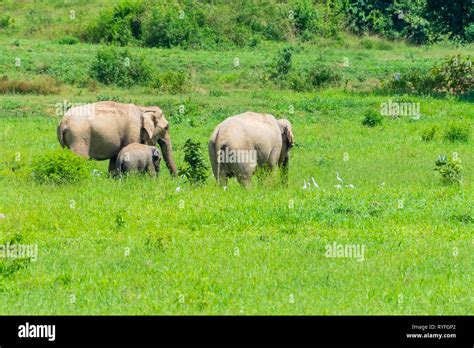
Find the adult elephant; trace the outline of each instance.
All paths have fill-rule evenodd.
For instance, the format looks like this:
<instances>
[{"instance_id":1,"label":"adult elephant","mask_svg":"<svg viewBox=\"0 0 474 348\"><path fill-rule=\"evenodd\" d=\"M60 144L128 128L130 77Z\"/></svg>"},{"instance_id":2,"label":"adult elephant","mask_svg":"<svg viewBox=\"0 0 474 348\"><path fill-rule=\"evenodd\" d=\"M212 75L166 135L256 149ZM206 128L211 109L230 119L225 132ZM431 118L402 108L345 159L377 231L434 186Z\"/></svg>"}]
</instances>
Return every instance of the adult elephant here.
<instances>
[{"instance_id":1,"label":"adult elephant","mask_svg":"<svg viewBox=\"0 0 474 348\"><path fill-rule=\"evenodd\" d=\"M287 119L275 119L273 115L251 112L245 113L230 117L225 120L216 127L208 143L209 156L214 175L217 180L224 183L231 177L236 177L239 182L246 186L250 183L251 176L258 167L268 167L272 169L278 166L283 168L286 172L289 162L288 153L294 142L291 124Z\"/></svg>"},{"instance_id":2,"label":"adult elephant","mask_svg":"<svg viewBox=\"0 0 474 348\"><path fill-rule=\"evenodd\" d=\"M159 144L166 164L171 174L176 177L177 172L173 157L169 128L169 124L160 108L155 106L144 107L131 104L126 104L109 101L104 101L75 107L66 112L57 129L58 139L61 146L70 148L77 155L98 160L109 160L109 172L114 172L116 168L116 158L121 148L132 143L139 143L151 145Z\"/></svg>"}]
</instances>

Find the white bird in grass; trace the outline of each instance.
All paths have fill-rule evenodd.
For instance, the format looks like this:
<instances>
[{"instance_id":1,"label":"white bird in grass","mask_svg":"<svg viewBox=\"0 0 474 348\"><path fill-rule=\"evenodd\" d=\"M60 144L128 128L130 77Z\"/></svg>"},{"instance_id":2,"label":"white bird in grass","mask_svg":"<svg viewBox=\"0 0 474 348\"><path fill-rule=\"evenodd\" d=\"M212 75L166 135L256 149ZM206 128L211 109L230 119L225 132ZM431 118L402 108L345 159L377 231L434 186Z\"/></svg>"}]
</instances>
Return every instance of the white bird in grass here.
<instances>
[{"instance_id":1,"label":"white bird in grass","mask_svg":"<svg viewBox=\"0 0 474 348\"><path fill-rule=\"evenodd\" d=\"M342 185L343 183L343 181L340 177L338 172L336 172L336 180L340 182Z\"/></svg>"},{"instance_id":2,"label":"white bird in grass","mask_svg":"<svg viewBox=\"0 0 474 348\"><path fill-rule=\"evenodd\" d=\"M227 190L227 186L224 186L223 189L225 192Z\"/></svg>"},{"instance_id":3,"label":"white bird in grass","mask_svg":"<svg viewBox=\"0 0 474 348\"><path fill-rule=\"evenodd\" d=\"M342 186L338 184L339 185L334 185L334 187L338 189L342 189Z\"/></svg>"},{"instance_id":4,"label":"white bird in grass","mask_svg":"<svg viewBox=\"0 0 474 348\"><path fill-rule=\"evenodd\" d=\"M346 185L347 189L348 188L354 189L356 187L352 184Z\"/></svg>"},{"instance_id":5,"label":"white bird in grass","mask_svg":"<svg viewBox=\"0 0 474 348\"><path fill-rule=\"evenodd\" d=\"M180 192L180 188L181 189L179 185L176 189L176 192Z\"/></svg>"}]
</instances>

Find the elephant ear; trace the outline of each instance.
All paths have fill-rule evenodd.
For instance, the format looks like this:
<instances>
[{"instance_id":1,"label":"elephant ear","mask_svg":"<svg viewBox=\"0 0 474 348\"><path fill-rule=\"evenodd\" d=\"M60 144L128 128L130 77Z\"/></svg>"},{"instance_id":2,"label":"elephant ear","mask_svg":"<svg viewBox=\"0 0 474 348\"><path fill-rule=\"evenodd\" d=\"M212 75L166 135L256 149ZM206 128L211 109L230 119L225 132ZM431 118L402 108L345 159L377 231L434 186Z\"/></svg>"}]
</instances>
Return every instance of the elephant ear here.
<instances>
[{"instance_id":1,"label":"elephant ear","mask_svg":"<svg viewBox=\"0 0 474 348\"><path fill-rule=\"evenodd\" d=\"M155 126L153 112L144 112L142 115L142 129L144 130L148 137L150 142L152 141L153 134Z\"/></svg>"},{"instance_id":2,"label":"elephant ear","mask_svg":"<svg viewBox=\"0 0 474 348\"><path fill-rule=\"evenodd\" d=\"M287 126L285 128L285 134L288 140L289 147L292 147L294 143L293 133L292 132L291 127Z\"/></svg>"},{"instance_id":3,"label":"elephant ear","mask_svg":"<svg viewBox=\"0 0 474 348\"><path fill-rule=\"evenodd\" d=\"M289 146L290 147L292 147L294 143L294 139L293 134L291 129L291 125L289 121L285 119L282 119L278 120L278 124L279 124L282 136L287 138Z\"/></svg>"}]
</instances>

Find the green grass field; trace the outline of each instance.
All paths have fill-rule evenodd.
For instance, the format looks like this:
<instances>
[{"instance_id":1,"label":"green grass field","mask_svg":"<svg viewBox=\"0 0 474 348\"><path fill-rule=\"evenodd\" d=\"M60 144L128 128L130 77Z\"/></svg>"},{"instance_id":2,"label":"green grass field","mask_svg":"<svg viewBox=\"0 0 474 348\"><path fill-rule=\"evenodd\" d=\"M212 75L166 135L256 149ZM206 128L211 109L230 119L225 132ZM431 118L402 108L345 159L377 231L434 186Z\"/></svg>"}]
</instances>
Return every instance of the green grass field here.
<instances>
[{"instance_id":1,"label":"green grass field","mask_svg":"<svg viewBox=\"0 0 474 348\"><path fill-rule=\"evenodd\" d=\"M4 33L0 35L0 74L12 79L27 80L40 77L46 65L62 84L58 95L0 94L0 214L0 244L38 244L38 259L0 259L0 314L237 314L316 314L320 315L359 314L472 314L474 307L472 291L474 228L474 161L472 129L474 114L473 100L448 97L397 96L377 93L374 88L382 78L414 67L427 66L450 54L474 54L474 46L445 45L417 47L370 37L375 42L385 42L384 49L365 49L360 38L346 36L342 43L324 42L298 45L293 64L298 67L318 61L329 66L338 66L347 85L302 94L262 82L263 72L283 44L264 42L256 47L222 51L193 51L176 49L128 48L146 55L158 70L192 69L192 89L184 94L166 94L147 87L122 88L97 84L72 84L66 82L85 75L100 45L61 45L44 33L37 38L16 39ZM291 151L288 187L282 187L274 177L254 181L250 189L243 189L232 179L227 190L217 186L211 173L205 185L196 187L169 176L165 167L157 180L139 176L117 181L106 176L107 162L87 162L91 175L81 183L60 185L37 184L31 175L31 162L46 151L59 148L55 129L61 118L54 113L58 104L65 100L75 103L94 102L100 99L113 99L143 105L159 105L170 122L176 162L183 163L183 144L189 137L202 142L207 164L207 141L216 125L225 118L247 110L270 113L291 120L297 145ZM370 128L361 125L366 110L377 110L388 100L420 103L420 119L384 117L381 126ZM461 185L443 185L433 163L441 153L451 156L455 151L462 161L464 178ZM326 257L326 245L364 245L364 259ZM469 142L448 142L442 135L453 121L472 128ZM422 131L434 125L439 128L432 141L422 141ZM304 182L314 178L320 188L303 189ZM337 189L336 171L344 181L344 188ZM340 66L347 57L350 66ZM184 104L184 114L177 111Z\"/></svg>"}]
</instances>

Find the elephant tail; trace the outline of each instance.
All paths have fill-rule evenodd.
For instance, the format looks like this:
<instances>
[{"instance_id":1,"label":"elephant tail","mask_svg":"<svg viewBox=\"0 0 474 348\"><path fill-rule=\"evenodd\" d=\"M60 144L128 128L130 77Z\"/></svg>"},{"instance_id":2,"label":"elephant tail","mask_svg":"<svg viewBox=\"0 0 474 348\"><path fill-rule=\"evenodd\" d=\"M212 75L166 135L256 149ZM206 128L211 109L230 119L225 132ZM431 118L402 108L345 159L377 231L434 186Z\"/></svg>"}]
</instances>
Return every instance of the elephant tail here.
<instances>
[{"instance_id":1,"label":"elephant tail","mask_svg":"<svg viewBox=\"0 0 474 348\"><path fill-rule=\"evenodd\" d=\"M67 127L65 123L64 122L60 122L62 123L57 127L57 132L58 140L60 144L63 148L66 147L67 147L67 144L65 142L65 132L67 131Z\"/></svg>"},{"instance_id":2,"label":"elephant tail","mask_svg":"<svg viewBox=\"0 0 474 348\"><path fill-rule=\"evenodd\" d=\"M213 173L217 181L219 178L219 165L217 157L216 146L215 142L212 138L208 143L208 149L210 160L211 165L212 167Z\"/></svg>"}]
</instances>

